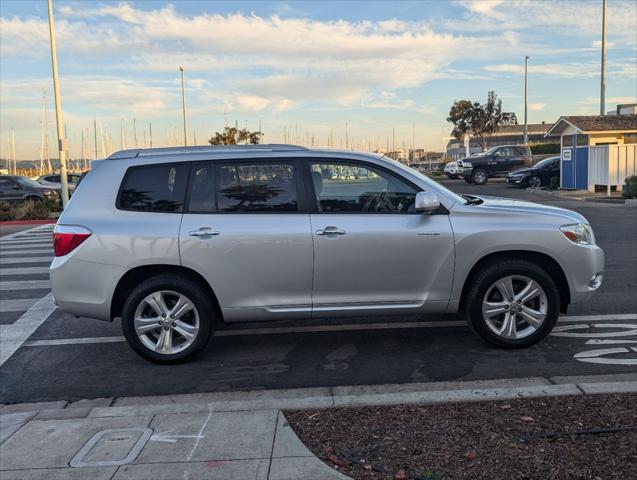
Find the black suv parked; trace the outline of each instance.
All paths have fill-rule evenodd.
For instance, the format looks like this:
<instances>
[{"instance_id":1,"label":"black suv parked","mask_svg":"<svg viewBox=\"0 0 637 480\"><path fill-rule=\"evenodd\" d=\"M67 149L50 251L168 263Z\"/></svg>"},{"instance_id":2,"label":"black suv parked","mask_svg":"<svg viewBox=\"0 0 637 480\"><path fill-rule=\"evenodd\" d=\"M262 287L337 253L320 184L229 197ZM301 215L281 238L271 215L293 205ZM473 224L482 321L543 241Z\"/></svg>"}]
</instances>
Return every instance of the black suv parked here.
<instances>
[{"instance_id":1,"label":"black suv parked","mask_svg":"<svg viewBox=\"0 0 637 480\"><path fill-rule=\"evenodd\" d=\"M9 202L11 203L25 201L40 201L46 199L57 201L60 197L59 192L57 189L41 185L27 177L14 175L0 175L0 202Z\"/></svg>"},{"instance_id":2,"label":"black suv parked","mask_svg":"<svg viewBox=\"0 0 637 480\"><path fill-rule=\"evenodd\" d=\"M514 170L525 167L531 166L532 160L532 156L528 146L516 145L506 145L494 147L481 154L465 158L458 161L458 174L463 177L466 182L481 185L486 183L489 177L501 176L505 175Z\"/></svg>"}]
</instances>

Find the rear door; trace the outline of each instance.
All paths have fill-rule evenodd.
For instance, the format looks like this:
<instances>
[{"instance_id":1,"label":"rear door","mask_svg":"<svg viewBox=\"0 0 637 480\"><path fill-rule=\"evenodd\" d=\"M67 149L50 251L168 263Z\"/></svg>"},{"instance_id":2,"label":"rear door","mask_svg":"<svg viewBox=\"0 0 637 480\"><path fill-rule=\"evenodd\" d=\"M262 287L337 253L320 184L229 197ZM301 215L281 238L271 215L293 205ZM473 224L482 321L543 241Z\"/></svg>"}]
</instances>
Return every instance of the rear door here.
<instances>
[{"instance_id":1,"label":"rear door","mask_svg":"<svg viewBox=\"0 0 637 480\"><path fill-rule=\"evenodd\" d=\"M310 214L314 241L314 256L313 317L396 312L419 313L430 305L437 309L448 301L452 278L454 244L448 214L421 215L414 211L414 198L419 189L392 172L366 162L335 159L324 159L309 162L317 212Z\"/></svg>"},{"instance_id":2,"label":"rear door","mask_svg":"<svg viewBox=\"0 0 637 480\"><path fill-rule=\"evenodd\" d=\"M511 158L513 154L511 147L502 147L497 150L494 154L495 162L495 173L500 175L508 173L512 170L511 165L512 165Z\"/></svg>"},{"instance_id":3,"label":"rear door","mask_svg":"<svg viewBox=\"0 0 637 480\"><path fill-rule=\"evenodd\" d=\"M22 188L15 182L9 178L0 178L0 201L4 201L8 202L15 201L22 198Z\"/></svg>"},{"instance_id":4,"label":"rear door","mask_svg":"<svg viewBox=\"0 0 637 480\"><path fill-rule=\"evenodd\" d=\"M251 159L243 160L195 163L191 176L188 206L183 216L179 240L182 264L202 274L211 285L219 301L226 321L265 320L284 318L304 318L310 316L313 260L313 250L309 216L305 204L296 160Z\"/></svg>"}]
</instances>

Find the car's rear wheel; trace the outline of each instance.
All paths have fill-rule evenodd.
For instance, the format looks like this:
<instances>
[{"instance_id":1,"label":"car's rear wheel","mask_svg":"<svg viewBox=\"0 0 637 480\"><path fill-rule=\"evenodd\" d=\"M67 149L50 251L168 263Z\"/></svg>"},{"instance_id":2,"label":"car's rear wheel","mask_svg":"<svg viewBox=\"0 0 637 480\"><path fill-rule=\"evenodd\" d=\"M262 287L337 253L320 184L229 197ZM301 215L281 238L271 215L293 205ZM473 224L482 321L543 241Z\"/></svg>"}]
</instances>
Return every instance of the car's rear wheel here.
<instances>
[{"instance_id":1,"label":"car's rear wheel","mask_svg":"<svg viewBox=\"0 0 637 480\"><path fill-rule=\"evenodd\" d=\"M542 184L540 177L536 176L531 176L528 180L527 185L528 183L528 187L533 188L540 188Z\"/></svg>"},{"instance_id":2,"label":"car's rear wheel","mask_svg":"<svg viewBox=\"0 0 637 480\"><path fill-rule=\"evenodd\" d=\"M480 185L487 183L488 177L488 175L486 171L482 169L476 169L472 174L471 178L473 183Z\"/></svg>"},{"instance_id":3,"label":"car's rear wheel","mask_svg":"<svg viewBox=\"0 0 637 480\"><path fill-rule=\"evenodd\" d=\"M541 267L528 261L512 259L486 265L473 278L467 297L466 308L468 316L468 322L473 331L489 343L505 348L521 348L535 344L547 336L557 321L560 307L559 289L549 274Z\"/></svg>"},{"instance_id":4,"label":"car's rear wheel","mask_svg":"<svg viewBox=\"0 0 637 480\"><path fill-rule=\"evenodd\" d=\"M165 364L182 362L196 356L206 345L214 327L214 308L206 292L198 283L187 277L171 274L152 277L139 285L131 292L123 306L122 317L122 328L127 341L138 354L151 361Z\"/></svg>"}]
</instances>

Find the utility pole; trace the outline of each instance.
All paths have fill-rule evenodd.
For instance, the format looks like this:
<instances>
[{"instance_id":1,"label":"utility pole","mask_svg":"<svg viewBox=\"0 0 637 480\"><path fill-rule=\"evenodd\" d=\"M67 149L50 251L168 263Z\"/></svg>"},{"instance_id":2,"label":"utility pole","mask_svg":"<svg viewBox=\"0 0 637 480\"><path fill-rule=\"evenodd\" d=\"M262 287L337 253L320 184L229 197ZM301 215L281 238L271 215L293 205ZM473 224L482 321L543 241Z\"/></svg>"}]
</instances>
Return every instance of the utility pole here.
<instances>
[{"instance_id":1,"label":"utility pole","mask_svg":"<svg viewBox=\"0 0 637 480\"><path fill-rule=\"evenodd\" d=\"M524 145L528 145L528 64L529 56L525 56L525 70L524 93Z\"/></svg>"},{"instance_id":2,"label":"utility pole","mask_svg":"<svg viewBox=\"0 0 637 480\"><path fill-rule=\"evenodd\" d=\"M52 68L54 88L56 118L56 122L58 138L58 145L60 166L61 186L61 194L63 209L68 204L69 198L66 159L66 155L67 145L64 137L62 111L59 84L57 58L53 14L52 0L48 0L48 16L50 36L50 41Z\"/></svg>"},{"instance_id":3,"label":"utility pole","mask_svg":"<svg viewBox=\"0 0 637 480\"><path fill-rule=\"evenodd\" d=\"M183 122L184 136L184 144L185 148L188 145L187 140L187 134L188 136L187 128L186 111L185 96L184 73L184 68L180 65L179 67L181 78L182 105Z\"/></svg>"},{"instance_id":4,"label":"utility pole","mask_svg":"<svg viewBox=\"0 0 637 480\"><path fill-rule=\"evenodd\" d=\"M606 65L606 28L607 0L602 0L602 34L601 57L601 73L600 96L600 115L605 115L606 111L605 102L605 87Z\"/></svg>"},{"instance_id":5,"label":"utility pole","mask_svg":"<svg viewBox=\"0 0 637 480\"><path fill-rule=\"evenodd\" d=\"M121 119L120 128L120 149L123 150L126 148L125 133L124 125L124 121L125 120Z\"/></svg>"}]
</instances>

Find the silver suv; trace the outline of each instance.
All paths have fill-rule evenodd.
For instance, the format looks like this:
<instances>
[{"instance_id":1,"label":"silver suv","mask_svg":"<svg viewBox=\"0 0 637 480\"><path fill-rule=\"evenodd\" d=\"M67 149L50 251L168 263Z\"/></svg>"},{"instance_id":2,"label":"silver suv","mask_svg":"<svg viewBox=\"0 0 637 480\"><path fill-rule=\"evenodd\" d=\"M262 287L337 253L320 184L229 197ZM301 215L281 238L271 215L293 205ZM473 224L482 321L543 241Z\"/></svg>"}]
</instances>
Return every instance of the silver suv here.
<instances>
[{"instance_id":1,"label":"silver suv","mask_svg":"<svg viewBox=\"0 0 637 480\"><path fill-rule=\"evenodd\" d=\"M94 164L57 223L54 235L55 258L50 269L53 293L59 308L72 314L109 321L120 316L124 333L135 352L159 364L183 361L201 351L218 324L272 320L466 312L469 325L482 339L504 348L531 346L547 335L568 304L588 298L603 282L604 256L585 217L560 208L498 198L459 196L403 164L376 155L346 151L314 150L288 145L177 148L122 151Z\"/></svg>"}]
</instances>

